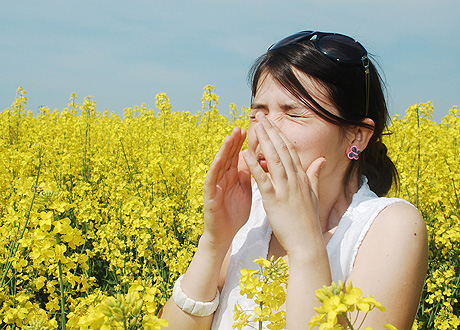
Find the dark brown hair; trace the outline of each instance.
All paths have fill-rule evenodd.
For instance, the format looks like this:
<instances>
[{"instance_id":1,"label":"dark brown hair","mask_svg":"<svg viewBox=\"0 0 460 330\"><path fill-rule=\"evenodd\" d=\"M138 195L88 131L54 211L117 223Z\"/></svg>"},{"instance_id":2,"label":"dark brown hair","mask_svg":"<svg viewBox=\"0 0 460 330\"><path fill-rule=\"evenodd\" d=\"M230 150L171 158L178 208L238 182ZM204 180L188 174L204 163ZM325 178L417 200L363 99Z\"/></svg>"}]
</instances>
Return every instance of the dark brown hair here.
<instances>
[{"instance_id":1,"label":"dark brown hair","mask_svg":"<svg viewBox=\"0 0 460 330\"><path fill-rule=\"evenodd\" d=\"M298 43L292 43L269 51L258 58L253 65L249 74L249 78L252 88L252 98L255 97L260 79L269 74L301 102L322 118L336 125L347 127L359 126L369 128L374 131L366 149L361 152L359 160L350 162L344 181L346 187L354 172L357 171L358 177L366 176L370 187L379 197L387 194L393 183L398 184L398 174L395 166L387 154L387 147L380 141L390 119L383 91L383 82L374 64L370 63L370 77L369 110L366 116L366 91L364 67L360 64L352 65L337 62L329 58L316 49L312 41L303 41ZM295 73L294 68L318 81L328 92L329 100L339 113L338 117L320 106L311 96ZM374 122L374 128L362 122L365 117L371 118Z\"/></svg>"}]
</instances>

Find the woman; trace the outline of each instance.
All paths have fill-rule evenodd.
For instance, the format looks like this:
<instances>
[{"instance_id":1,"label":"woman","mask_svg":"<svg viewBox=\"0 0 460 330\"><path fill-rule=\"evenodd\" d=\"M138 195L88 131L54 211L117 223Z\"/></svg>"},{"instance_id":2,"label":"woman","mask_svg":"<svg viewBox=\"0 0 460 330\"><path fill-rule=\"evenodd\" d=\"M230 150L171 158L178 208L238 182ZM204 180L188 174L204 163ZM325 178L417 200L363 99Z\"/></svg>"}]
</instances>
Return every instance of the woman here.
<instances>
[{"instance_id":1,"label":"woman","mask_svg":"<svg viewBox=\"0 0 460 330\"><path fill-rule=\"evenodd\" d=\"M372 295L387 308L385 313L370 313L365 324L379 330L387 322L401 329L410 329L418 306L427 266L427 241L425 224L420 214L412 205L399 199L383 197L397 179L396 171L380 138L389 118L382 90L381 80L364 47L352 38L339 34L304 31L282 39L257 60L251 72L253 101L248 136L249 149L239 152L247 133L238 127L225 139L208 172L204 187L204 218L205 228L196 253L186 273L176 284L173 296L165 305L162 317L168 320L171 329L232 329L234 304L238 301L243 309L252 308L251 301L239 295L238 280L241 268L258 269L253 260L259 257L281 256L289 263L289 278L286 302L286 329L306 329L317 305L315 290L334 281L352 281L353 285L362 289L364 295Z\"/></svg>"}]
</instances>

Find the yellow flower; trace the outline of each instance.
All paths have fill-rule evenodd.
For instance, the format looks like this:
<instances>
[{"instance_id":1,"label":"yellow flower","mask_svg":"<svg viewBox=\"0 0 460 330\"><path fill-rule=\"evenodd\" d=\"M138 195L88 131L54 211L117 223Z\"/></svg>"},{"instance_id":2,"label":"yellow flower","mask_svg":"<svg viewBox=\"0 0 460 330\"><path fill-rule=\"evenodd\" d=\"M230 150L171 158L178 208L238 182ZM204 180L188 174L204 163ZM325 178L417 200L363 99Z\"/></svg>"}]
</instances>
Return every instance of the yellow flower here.
<instances>
[{"instance_id":1,"label":"yellow flower","mask_svg":"<svg viewBox=\"0 0 460 330\"><path fill-rule=\"evenodd\" d=\"M346 288L346 293L343 292L343 283L339 281L339 284L332 283L331 286L325 286L321 289L316 290L316 294L318 301L322 303L322 306L314 308L317 313L309 322L310 330L317 326L321 329L341 329L342 325L338 325L338 314L350 324L349 312L353 312L357 309L367 314L369 312L376 307L382 311L385 310L383 306L372 297L362 297L362 291L358 288L354 288L351 282L348 282Z\"/></svg>"},{"instance_id":2,"label":"yellow flower","mask_svg":"<svg viewBox=\"0 0 460 330\"><path fill-rule=\"evenodd\" d=\"M344 313L348 310L346 305L342 303L340 297L338 296L331 296L333 297L328 297L323 301L323 305L320 307L315 309L317 312L327 314L327 320L330 321L337 322L337 315Z\"/></svg>"},{"instance_id":3,"label":"yellow flower","mask_svg":"<svg viewBox=\"0 0 460 330\"><path fill-rule=\"evenodd\" d=\"M382 311L385 311L385 307L384 307L372 297L364 297L366 298L362 298L357 304L357 308L366 313L370 310L375 307Z\"/></svg>"},{"instance_id":4,"label":"yellow flower","mask_svg":"<svg viewBox=\"0 0 460 330\"><path fill-rule=\"evenodd\" d=\"M165 319L161 319L151 314L146 316L143 319L142 326L143 324L144 329L151 330L161 330L162 327L168 327L168 323Z\"/></svg>"}]
</instances>

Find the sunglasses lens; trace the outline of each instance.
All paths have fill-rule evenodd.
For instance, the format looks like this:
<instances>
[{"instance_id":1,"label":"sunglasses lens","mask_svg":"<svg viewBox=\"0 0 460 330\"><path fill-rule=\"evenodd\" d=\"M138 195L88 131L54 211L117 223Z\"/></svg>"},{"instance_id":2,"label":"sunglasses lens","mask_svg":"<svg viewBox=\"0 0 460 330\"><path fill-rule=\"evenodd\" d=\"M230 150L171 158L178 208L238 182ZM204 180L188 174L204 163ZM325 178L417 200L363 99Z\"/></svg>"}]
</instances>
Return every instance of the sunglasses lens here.
<instances>
[{"instance_id":1,"label":"sunglasses lens","mask_svg":"<svg viewBox=\"0 0 460 330\"><path fill-rule=\"evenodd\" d=\"M329 57L337 61L347 63L356 63L360 62L363 56L367 55L367 52L361 44L353 39L349 37L342 35L334 34L329 35L325 35L317 40L317 49L319 50Z\"/></svg>"}]
</instances>

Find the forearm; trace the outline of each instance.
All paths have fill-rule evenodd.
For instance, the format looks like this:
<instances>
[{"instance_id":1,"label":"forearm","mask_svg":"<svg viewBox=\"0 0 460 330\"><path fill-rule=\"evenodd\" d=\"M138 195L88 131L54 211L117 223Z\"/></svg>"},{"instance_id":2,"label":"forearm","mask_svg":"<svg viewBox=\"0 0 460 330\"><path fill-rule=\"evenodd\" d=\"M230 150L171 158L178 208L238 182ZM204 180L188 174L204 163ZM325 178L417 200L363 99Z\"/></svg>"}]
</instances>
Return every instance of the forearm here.
<instances>
[{"instance_id":1,"label":"forearm","mask_svg":"<svg viewBox=\"0 0 460 330\"><path fill-rule=\"evenodd\" d=\"M314 256L294 255L289 256L289 276L286 303L286 330L293 330L308 329L308 323L315 314L314 307L320 307L314 292L325 285L330 285L332 280L330 268L326 250L325 250Z\"/></svg>"},{"instance_id":2,"label":"forearm","mask_svg":"<svg viewBox=\"0 0 460 330\"><path fill-rule=\"evenodd\" d=\"M183 292L190 298L197 301L206 302L212 301L215 298L218 286L219 277L224 259L229 248L228 246L214 246L207 241L206 237L202 237L199 242L197 251L184 276L181 287ZM168 330L178 329L185 330L195 330L210 329L213 317L213 315L203 317L197 316L193 316L181 310L171 297L165 306L161 317L167 320L169 324Z\"/></svg>"}]
</instances>

